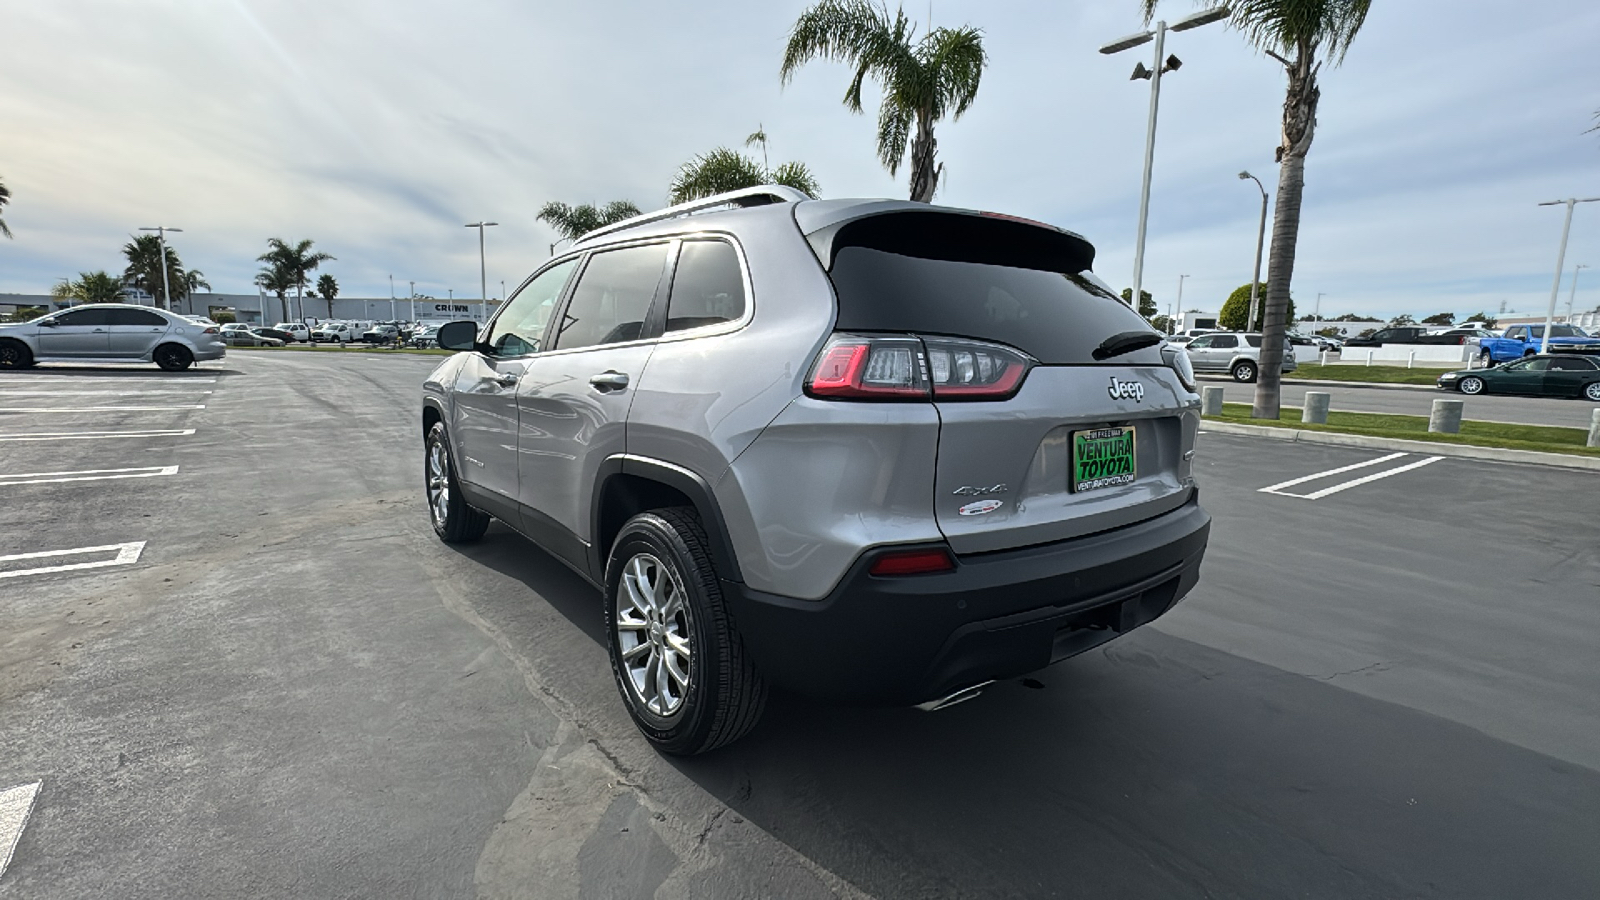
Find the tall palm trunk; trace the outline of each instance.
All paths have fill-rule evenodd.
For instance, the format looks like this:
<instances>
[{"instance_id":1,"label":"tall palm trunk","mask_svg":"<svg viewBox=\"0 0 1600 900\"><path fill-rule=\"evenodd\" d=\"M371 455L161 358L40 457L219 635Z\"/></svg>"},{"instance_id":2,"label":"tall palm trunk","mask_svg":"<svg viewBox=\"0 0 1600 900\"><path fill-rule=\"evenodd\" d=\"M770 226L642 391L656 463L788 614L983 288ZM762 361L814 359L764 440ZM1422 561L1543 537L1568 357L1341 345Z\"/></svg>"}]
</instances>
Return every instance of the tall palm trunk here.
<instances>
[{"instance_id":1,"label":"tall palm trunk","mask_svg":"<svg viewBox=\"0 0 1600 900\"><path fill-rule=\"evenodd\" d=\"M911 179L910 201L931 203L937 187L938 172L935 167L936 143L933 133L933 118L931 114L919 112L916 118L916 133L911 150Z\"/></svg>"},{"instance_id":2,"label":"tall palm trunk","mask_svg":"<svg viewBox=\"0 0 1600 900\"><path fill-rule=\"evenodd\" d=\"M1268 274L1268 282L1258 380L1251 417L1277 420L1281 407L1281 370L1287 326L1287 312L1295 259L1304 185L1305 160L1313 139L1320 91L1316 84L1315 43L1303 42L1297 47L1297 57L1287 67L1289 81L1284 105L1282 142L1277 151L1280 173L1276 197Z\"/></svg>"}]
</instances>

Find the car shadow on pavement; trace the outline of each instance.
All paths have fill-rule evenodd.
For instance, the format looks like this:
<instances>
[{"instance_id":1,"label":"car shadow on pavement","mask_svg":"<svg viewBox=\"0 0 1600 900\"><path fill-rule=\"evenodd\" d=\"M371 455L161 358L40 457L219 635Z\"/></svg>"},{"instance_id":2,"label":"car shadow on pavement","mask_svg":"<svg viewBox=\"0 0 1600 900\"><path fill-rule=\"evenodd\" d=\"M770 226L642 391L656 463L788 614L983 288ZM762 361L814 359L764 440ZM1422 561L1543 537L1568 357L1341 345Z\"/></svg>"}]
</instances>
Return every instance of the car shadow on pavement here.
<instances>
[{"instance_id":1,"label":"car shadow on pavement","mask_svg":"<svg viewBox=\"0 0 1600 900\"><path fill-rule=\"evenodd\" d=\"M72 375L76 377L113 379L122 378L144 378L157 377L171 379L198 378L209 378L221 375L235 375L244 374L236 370L217 367L207 362L199 362L184 371L167 372L152 364L138 364L95 366L69 364L43 363L24 369L0 369L7 380L56 375Z\"/></svg>"},{"instance_id":2,"label":"car shadow on pavement","mask_svg":"<svg viewBox=\"0 0 1600 900\"><path fill-rule=\"evenodd\" d=\"M596 589L553 556L496 519L480 541L468 544L446 545L465 557L524 584L594 642L602 654L606 652L603 609Z\"/></svg>"}]
</instances>

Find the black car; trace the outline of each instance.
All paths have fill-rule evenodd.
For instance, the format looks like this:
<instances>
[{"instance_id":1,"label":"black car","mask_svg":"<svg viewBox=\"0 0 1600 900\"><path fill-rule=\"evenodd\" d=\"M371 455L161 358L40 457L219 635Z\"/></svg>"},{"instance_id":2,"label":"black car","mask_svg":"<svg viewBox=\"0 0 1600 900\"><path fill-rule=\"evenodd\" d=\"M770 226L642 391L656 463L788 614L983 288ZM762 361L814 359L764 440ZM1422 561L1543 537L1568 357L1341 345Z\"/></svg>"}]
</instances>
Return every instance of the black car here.
<instances>
[{"instance_id":1,"label":"black car","mask_svg":"<svg viewBox=\"0 0 1600 900\"><path fill-rule=\"evenodd\" d=\"M1488 393L1559 397L1579 397L1600 403L1600 359L1578 355L1552 354L1533 356L1485 369L1473 369L1444 373L1436 380L1437 387L1442 390L1452 390L1471 395Z\"/></svg>"},{"instance_id":2,"label":"black car","mask_svg":"<svg viewBox=\"0 0 1600 900\"><path fill-rule=\"evenodd\" d=\"M276 328L261 326L252 326L250 330L265 337L276 339L282 341L287 344L296 342L296 336L290 332Z\"/></svg>"}]
</instances>

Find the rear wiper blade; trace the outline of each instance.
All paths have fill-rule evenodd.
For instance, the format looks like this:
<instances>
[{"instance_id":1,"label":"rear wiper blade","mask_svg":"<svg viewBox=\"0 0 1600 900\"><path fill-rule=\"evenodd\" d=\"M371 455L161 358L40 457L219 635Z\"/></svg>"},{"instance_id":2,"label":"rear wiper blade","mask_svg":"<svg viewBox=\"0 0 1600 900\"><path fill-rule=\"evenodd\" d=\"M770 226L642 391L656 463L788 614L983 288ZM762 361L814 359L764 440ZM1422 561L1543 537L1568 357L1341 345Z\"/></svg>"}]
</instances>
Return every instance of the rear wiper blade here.
<instances>
[{"instance_id":1,"label":"rear wiper blade","mask_svg":"<svg viewBox=\"0 0 1600 900\"><path fill-rule=\"evenodd\" d=\"M1130 331L1113 335L1102 342L1091 354L1096 361L1101 361L1161 343L1164 339L1162 335L1148 331Z\"/></svg>"}]
</instances>

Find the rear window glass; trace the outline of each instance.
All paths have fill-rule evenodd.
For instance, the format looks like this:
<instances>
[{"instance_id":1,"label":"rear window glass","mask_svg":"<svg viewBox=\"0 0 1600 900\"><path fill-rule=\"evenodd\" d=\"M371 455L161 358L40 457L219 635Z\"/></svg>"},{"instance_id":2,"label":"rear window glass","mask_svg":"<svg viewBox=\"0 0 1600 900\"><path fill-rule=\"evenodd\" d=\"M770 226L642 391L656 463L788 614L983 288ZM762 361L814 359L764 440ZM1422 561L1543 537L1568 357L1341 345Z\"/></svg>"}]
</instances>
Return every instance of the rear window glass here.
<instances>
[{"instance_id":1,"label":"rear window glass","mask_svg":"<svg viewBox=\"0 0 1600 900\"><path fill-rule=\"evenodd\" d=\"M1006 344L1023 351L1048 364L1093 364L1093 351L1108 338L1122 332L1151 330L1147 322L1087 272L1069 274L993 264L912 257L864 247L847 246L837 249L831 276L838 298L837 329L850 331L909 332L969 337ZM1107 364L1161 364L1159 349L1152 347L1113 357Z\"/></svg>"},{"instance_id":2,"label":"rear window glass","mask_svg":"<svg viewBox=\"0 0 1600 900\"><path fill-rule=\"evenodd\" d=\"M721 241L685 241L682 246L673 279L668 306L666 332L675 332L739 319L744 313L746 301L742 273L736 251L731 244Z\"/></svg>"}]
</instances>

